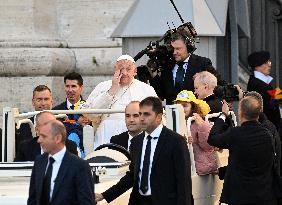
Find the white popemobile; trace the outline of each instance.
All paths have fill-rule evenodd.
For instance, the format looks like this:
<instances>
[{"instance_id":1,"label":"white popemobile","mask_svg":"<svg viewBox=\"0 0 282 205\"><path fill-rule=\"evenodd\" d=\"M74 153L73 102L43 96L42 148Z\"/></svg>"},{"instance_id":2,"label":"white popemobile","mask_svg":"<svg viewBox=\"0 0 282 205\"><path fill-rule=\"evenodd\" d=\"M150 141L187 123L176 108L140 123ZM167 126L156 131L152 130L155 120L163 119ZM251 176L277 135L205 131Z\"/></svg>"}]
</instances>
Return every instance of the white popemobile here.
<instances>
[{"instance_id":1,"label":"white popemobile","mask_svg":"<svg viewBox=\"0 0 282 205\"><path fill-rule=\"evenodd\" d=\"M19 115L18 108L3 108L3 128L1 145L2 149L1 157L2 161L0 164L0 205L21 205L26 204L28 193L31 171L33 166L33 162L25 162L21 163L13 161L15 153L15 124L18 128L21 123L29 123L35 137L34 126L31 121L26 118L36 115L38 112L23 113ZM116 183L126 172L130 163L130 157L126 150L118 146L112 144L100 145L93 153L94 141L94 129L90 126L85 126L84 131L83 142L85 150L86 156L85 160L88 160L93 172L96 181L95 186L95 193L101 193ZM188 144L189 148L191 161L192 189L195 205L213 205L218 204L222 188L223 182L219 180L218 176L212 174L203 176L198 176L196 172L192 145ZM189 136L191 122L194 118L189 118L187 122L185 120L183 108L179 105L166 106L166 110L164 118L164 123L169 128L179 133L184 136ZM123 110L95 109L83 110L52 110L51 112L60 118L66 117L66 114L77 114L110 113L120 113L124 112ZM129 195L131 190L128 191L109 204L113 205L124 204L128 204ZM224 151L218 154L218 162L220 166L226 165L228 158L228 151ZM219 113L211 115L207 115L206 119L219 115ZM97 204L108 204L105 199ZM233 121L236 123L236 118L233 112Z\"/></svg>"}]
</instances>

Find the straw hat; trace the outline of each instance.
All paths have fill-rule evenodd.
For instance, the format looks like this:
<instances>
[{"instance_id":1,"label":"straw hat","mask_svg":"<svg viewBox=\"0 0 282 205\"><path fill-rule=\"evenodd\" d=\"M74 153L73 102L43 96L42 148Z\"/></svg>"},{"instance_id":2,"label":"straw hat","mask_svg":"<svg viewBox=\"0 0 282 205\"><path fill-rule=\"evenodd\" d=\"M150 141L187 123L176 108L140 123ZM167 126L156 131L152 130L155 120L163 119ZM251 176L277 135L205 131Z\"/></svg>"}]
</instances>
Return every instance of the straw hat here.
<instances>
[{"instance_id":1,"label":"straw hat","mask_svg":"<svg viewBox=\"0 0 282 205\"><path fill-rule=\"evenodd\" d=\"M195 103L197 107L203 116L207 115L210 111L210 107L209 106L205 101L197 99L193 93L192 91L191 91L184 90L179 93L174 101L175 102L179 101L182 102L191 102Z\"/></svg>"}]
</instances>

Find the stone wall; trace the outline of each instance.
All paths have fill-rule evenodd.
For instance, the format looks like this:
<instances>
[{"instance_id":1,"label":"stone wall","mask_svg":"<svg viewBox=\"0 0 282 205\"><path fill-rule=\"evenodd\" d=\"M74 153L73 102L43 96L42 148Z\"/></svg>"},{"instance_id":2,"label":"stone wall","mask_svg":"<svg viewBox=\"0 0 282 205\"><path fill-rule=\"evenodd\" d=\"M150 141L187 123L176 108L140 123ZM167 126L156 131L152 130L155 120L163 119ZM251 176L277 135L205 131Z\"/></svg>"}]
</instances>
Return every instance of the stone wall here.
<instances>
[{"instance_id":1,"label":"stone wall","mask_svg":"<svg viewBox=\"0 0 282 205\"><path fill-rule=\"evenodd\" d=\"M64 100L63 75L71 71L76 71L82 74L85 82L84 99L88 96L95 85L104 80L109 79L112 72L115 59L122 53L121 46L121 39L112 39L110 36L133 2L134 0L50 0L27 0L23 1L19 0L0 0L0 82L2 86L0 97L0 110L6 106L20 108L20 112L24 112L32 110L31 101L33 88L40 84L45 84L49 86L53 92L54 104L55 105ZM0 124L2 127L2 119Z\"/></svg>"}]
</instances>

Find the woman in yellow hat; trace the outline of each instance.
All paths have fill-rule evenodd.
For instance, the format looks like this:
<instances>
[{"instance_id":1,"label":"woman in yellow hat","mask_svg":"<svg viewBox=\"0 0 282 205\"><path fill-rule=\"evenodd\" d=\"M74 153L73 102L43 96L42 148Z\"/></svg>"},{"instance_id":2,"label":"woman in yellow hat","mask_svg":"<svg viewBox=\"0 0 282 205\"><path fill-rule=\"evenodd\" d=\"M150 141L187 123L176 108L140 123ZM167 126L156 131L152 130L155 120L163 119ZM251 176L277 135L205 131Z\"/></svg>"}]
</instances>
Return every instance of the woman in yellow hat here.
<instances>
[{"instance_id":1,"label":"woman in yellow hat","mask_svg":"<svg viewBox=\"0 0 282 205\"><path fill-rule=\"evenodd\" d=\"M194 157L195 161L196 171L198 175L204 175L216 172L218 167L215 149L207 143L207 141L211 127L210 123L203 120L203 117L210 112L210 108L208 104L204 101L196 98L192 91L183 90L178 94L176 99L174 102L183 106L185 114L186 120L190 117L194 117L194 120L191 126L191 133L192 137L188 137L188 143L192 143L193 147Z\"/></svg>"}]
</instances>

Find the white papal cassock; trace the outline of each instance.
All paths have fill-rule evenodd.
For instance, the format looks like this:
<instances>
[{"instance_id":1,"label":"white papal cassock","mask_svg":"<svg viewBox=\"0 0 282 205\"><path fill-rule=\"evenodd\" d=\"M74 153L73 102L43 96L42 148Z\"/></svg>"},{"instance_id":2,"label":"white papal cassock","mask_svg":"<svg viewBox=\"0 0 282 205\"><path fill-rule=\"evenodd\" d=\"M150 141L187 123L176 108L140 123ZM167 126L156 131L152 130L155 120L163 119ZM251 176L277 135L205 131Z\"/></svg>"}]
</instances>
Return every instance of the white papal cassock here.
<instances>
[{"instance_id":1,"label":"white papal cassock","mask_svg":"<svg viewBox=\"0 0 282 205\"><path fill-rule=\"evenodd\" d=\"M105 81L98 84L89 96L86 102L86 106L91 109L123 109L132 101L141 101L145 98L149 96L157 96L157 95L153 87L149 85L138 80L134 79L129 86L120 87L120 88L116 95L113 96L109 95L107 91L109 90L112 84L112 80ZM112 136L119 134L127 130L125 123L125 117L124 113L114 113L116 114L91 115L89 118L101 117L101 122L97 129L95 136L94 144L94 148L95 148L102 144L109 143Z\"/></svg>"}]
</instances>

